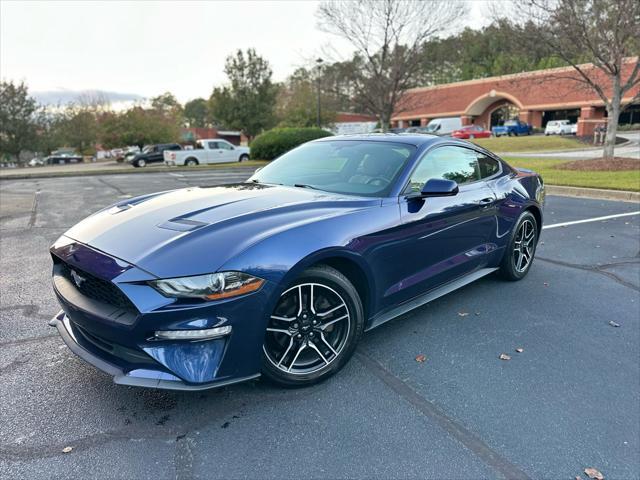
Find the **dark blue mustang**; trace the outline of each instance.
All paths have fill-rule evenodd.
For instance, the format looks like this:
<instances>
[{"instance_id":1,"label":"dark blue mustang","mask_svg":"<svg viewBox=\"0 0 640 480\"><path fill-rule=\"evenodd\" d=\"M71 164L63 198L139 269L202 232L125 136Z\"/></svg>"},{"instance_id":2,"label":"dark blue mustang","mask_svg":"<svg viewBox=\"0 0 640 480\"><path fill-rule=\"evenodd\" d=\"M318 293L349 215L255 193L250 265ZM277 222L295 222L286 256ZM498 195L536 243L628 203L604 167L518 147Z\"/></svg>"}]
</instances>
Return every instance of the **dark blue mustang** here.
<instances>
[{"instance_id":1,"label":"dark blue mustang","mask_svg":"<svg viewBox=\"0 0 640 480\"><path fill-rule=\"evenodd\" d=\"M514 169L491 153L468 142L422 135L374 135L351 137L332 137L301 145L254 174L246 183L181 189L129 199L99 211L70 229L52 246L54 290L64 309L51 321L73 352L114 377L117 384L198 391L263 375L283 386L307 385L328 377L346 364L363 332L496 270L509 280L521 280L531 267L542 224L543 182L535 172Z\"/></svg>"}]
</instances>

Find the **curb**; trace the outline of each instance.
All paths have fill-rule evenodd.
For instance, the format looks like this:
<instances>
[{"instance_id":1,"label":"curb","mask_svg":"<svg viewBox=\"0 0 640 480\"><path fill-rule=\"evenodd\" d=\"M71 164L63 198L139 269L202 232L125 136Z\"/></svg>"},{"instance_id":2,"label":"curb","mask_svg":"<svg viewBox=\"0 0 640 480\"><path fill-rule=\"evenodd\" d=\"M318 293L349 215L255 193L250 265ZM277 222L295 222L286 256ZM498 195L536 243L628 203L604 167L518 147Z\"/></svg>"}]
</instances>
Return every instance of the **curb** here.
<instances>
[{"instance_id":1,"label":"curb","mask_svg":"<svg viewBox=\"0 0 640 480\"><path fill-rule=\"evenodd\" d=\"M545 187L547 195L552 195L573 197L594 199L622 201L627 202L640 203L640 192L624 191L590 188L564 186L546 185Z\"/></svg>"},{"instance_id":2,"label":"curb","mask_svg":"<svg viewBox=\"0 0 640 480\"><path fill-rule=\"evenodd\" d=\"M53 172L37 173L39 172L14 174L0 174L0 181L11 180L19 180L45 178L57 178L110 175L133 174L173 173L174 172L192 172L196 171L203 172L210 172L223 169L226 170L237 170L256 169L265 165L266 162L258 164L240 164L236 163L228 164L217 164L213 166L179 167L170 167L170 170L162 168L144 169L139 168L135 169L119 169L115 170L101 169L83 171Z\"/></svg>"}]
</instances>

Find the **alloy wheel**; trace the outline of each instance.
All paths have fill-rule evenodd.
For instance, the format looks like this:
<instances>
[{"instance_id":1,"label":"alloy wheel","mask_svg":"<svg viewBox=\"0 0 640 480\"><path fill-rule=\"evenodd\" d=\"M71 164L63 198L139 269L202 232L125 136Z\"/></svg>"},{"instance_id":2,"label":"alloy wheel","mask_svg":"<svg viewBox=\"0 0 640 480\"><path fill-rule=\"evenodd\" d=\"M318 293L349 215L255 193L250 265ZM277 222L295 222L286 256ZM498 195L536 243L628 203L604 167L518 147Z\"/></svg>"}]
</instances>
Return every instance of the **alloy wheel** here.
<instances>
[{"instance_id":1,"label":"alloy wheel","mask_svg":"<svg viewBox=\"0 0 640 480\"><path fill-rule=\"evenodd\" d=\"M525 219L518 228L514 244L513 255L513 259L515 270L520 273L526 271L532 261L535 245L535 228L531 220Z\"/></svg>"},{"instance_id":2,"label":"alloy wheel","mask_svg":"<svg viewBox=\"0 0 640 480\"><path fill-rule=\"evenodd\" d=\"M347 304L339 293L326 285L318 283L303 283L294 286L282 294L268 324L263 348L268 361L280 371L294 375L308 375L325 369L337 359L347 343L349 335L351 320Z\"/></svg>"}]
</instances>

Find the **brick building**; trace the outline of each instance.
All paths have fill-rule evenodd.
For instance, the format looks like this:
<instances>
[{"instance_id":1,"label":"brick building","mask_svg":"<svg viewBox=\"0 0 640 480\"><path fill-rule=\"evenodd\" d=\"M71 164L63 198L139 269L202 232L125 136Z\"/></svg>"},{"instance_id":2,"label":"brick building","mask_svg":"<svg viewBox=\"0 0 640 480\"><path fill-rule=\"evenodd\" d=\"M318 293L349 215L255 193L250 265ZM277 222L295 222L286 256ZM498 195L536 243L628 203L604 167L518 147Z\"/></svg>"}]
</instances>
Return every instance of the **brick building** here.
<instances>
[{"instance_id":1,"label":"brick building","mask_svg":"<svg viewBox=\"0 0 640 480\"><path fill-rule=\"evenodd\" d=\"M194 127L192 128L183 128L181 131L181 140L184 142L193 142L197 140L204 139L218 138L226 140L235 145L247 145L248 141L247 137L242 132L238 131L220 130L216 128L204 128Z\"/></svg>"},{"instance_id":2,"label":"brick building","mask_svg":"<svg viewBox=\"0 0 640 480\"><path fill-rule=\"evenodd\" d=\"M606 122L606 110L602 101L592 89L578 81L579 75L572 67L552 69L459 82L409 90L406 94L397 113L392 116L392 127L425 126L431 119L441 117L460 117L463 124L477 124L488 128L507 119L516 117L539 128L544 127L549 120L566 118L578 123L578 136L591 135L597 125ZM624 95L621 103L626 104L636 100L621 116L620 123L640 123L640 102L638 98L640 86L636 87ZM629 58L624 65L622 79L628 78L638 58ZM593 66L585 66L593 78L601 78L605 75Z\"/></svg>"}]
</instances>

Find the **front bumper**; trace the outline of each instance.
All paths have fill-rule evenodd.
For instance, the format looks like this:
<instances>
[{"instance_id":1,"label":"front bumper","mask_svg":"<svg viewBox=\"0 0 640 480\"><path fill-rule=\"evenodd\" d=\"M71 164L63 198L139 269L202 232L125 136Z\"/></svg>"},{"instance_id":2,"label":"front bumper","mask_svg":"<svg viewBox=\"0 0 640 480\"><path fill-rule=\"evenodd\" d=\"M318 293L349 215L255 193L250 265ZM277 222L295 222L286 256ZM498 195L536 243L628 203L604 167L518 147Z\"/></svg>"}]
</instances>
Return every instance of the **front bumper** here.
<instances>
[{"instance_id":1,"label":"front bumper","mask_svg":"<svg viewBox=\"0 0 640 480\"><path fill-rule=\"evenodd\" d=\"M126 371L121 367L94 353L80 344L72 323L63 310L61 311L49 321L49 325L56 328L68 348L78 356L98 369L112 376L116 384L150 388L186 391L200 391L224 386L249 380L259 377L259 373L249 376L199 384L188 384L170 373L152 369L138 368L134 370Z\"/></svg>"}]
</instances>

